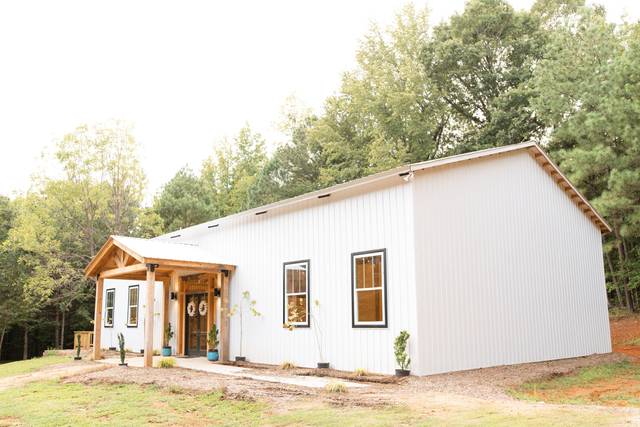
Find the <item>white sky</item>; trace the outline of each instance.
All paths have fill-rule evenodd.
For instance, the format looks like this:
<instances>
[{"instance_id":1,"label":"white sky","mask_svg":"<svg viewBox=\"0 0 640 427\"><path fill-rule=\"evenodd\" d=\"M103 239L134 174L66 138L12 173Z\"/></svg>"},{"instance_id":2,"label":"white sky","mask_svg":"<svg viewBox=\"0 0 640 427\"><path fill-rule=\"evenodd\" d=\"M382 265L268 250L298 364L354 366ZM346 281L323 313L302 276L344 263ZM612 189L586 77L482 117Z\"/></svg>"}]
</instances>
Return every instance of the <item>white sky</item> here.
<instances>
[{"instance_id":1,"label":"white sky","mask_svg":"<svg viewBox=\"0 0 640 427\"><path fill-rule=\"evenodd\" d=\"M142 148L143 165L148 177L150 197L186 163L198 170L202 161L225 136L233 136L246 123L273 141L278 140L277 125L284 100L291 95L320 113L324 99L339 88L342 73L355 65L354 56L359 41L373 22L387 25L406 2L402 0L333 0L311 1L298 0L214 1L57 1L3 0L0 4L0 143L2 158L0 169L0 194L10 195L27 190L31 175L47 165L40 158L43 152L52 150L56 140L79 124L124 119L134 124L134 133ZM417 1L416 6L430 6L432 23L437 23L463 8L465 0ZM609 19L618 21L625 12L631 21L640 18L640 2L636 0L602 2L609 10ZM516 8L528 8L534 0L510 0Z\"/></svg>"}]
</instances>

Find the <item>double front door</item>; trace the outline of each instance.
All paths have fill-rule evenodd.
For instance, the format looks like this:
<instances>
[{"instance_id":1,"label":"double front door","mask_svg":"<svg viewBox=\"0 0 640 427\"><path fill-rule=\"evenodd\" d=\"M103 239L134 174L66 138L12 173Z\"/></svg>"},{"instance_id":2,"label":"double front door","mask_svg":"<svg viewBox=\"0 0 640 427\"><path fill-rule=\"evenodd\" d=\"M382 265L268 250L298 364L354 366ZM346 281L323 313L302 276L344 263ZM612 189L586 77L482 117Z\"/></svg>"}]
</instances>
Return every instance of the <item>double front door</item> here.
<instances>
[{"instance_id":1,"label":"double front door","mask_svg":"<svg viewBox=\"0 0 640 427\"><path fill-rule=\"evenodd\" d=\"M185 349L188 356L202 356L206 355L207 347L206 338L207 340L207 313L201 315L200 311L201 302L207 303L207 293L199 293L197 294L189 294L186 296L187 306L193 307L191 310L187 309L186 314L186 342ZM211 308L207 307L207 312Z\"/></svg>"}]
</instances>

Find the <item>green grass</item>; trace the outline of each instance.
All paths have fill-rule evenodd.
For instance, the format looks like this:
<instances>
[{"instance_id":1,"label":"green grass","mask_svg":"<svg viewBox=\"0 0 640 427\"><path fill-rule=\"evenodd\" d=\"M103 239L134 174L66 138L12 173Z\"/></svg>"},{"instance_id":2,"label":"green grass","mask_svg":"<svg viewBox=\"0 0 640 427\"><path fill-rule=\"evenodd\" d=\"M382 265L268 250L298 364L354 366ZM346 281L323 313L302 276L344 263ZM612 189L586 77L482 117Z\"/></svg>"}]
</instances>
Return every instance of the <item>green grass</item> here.
<instances>
[{"instance_id":1,"label":"green grass","mask_svg":"<svg viewBox=\"0 0 640 427\"><path fill-rule=\"evenodd\" d=\"M0 424L92 426L97 425L141 425L151 423L158 425L228 425L317 426L338 425L342 426L451 425L535 426L542 424L581 425L596 423L602 425L620 421L607 414L546 408L523 412L514 412L489 405L468 407L438 408L434 411L418 411L401 405L385 408L361 408L328 406L319 402L305 402L310 407L301 407L299 402L289 402L277 405L277 411L266 403L226 400L221 393L198 394L176 387L165 389L154 386L99 384L92 385L47 381L32 383L0 392Z\"/></svg>"},{"instance_id":2,"label":"green grass","mask_svg":"<svg viewBox=\"0 0 640 427\"><path fill-rule=\"evenodd\" d=\"M638 346L640 346L640 337L639 337L632 339L626 342L625 341L625 345Z\"/></svg>"},{"instance_id":3,"label":"green grass","mask_svg":"<svg viewBox=\"0 0 640 427\"><path fill-rule=\"evenodd\" d=\"M557 403L592 404L631 406L640 406L640 365L625 361L583 368L573 373L556 377L524 383L510 392L513 396L524 400L543 401Z\"/></svg>"},{"instance_id":4,"label":"green grass","mask_svg":"<svg viewBox=\"0 0 640 427\"><path fill-rule=\"evenodd\" d=\"M29 360L6 363L0 365L0 378L17 375L30 373L48 366L69 362L71 359L68 357L56 355L48 356L30 359Z\"/></svg>"}]
</instances>

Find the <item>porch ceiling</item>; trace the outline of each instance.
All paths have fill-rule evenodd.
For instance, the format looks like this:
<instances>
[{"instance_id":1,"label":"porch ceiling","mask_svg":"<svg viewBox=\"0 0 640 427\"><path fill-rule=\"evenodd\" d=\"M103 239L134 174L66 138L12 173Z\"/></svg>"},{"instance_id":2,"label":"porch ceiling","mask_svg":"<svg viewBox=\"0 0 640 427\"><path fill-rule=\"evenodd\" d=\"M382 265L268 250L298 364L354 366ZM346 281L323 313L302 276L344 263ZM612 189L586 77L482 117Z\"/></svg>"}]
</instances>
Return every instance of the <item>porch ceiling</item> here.
<instances>
[{"instance_id":1,"label":"porch ceiling","mask_svg":"<svg viewBox=\"0 0 640 427\"><path fill-rule=\"evenodd\" d=\"M201 273L211 273L223 271L233 271L236 266L216 262L211 258L210 254L196 246L178 243L171 243L164 241L118 236L110 236L105 243L85 269L85 276L90 277L100 275L101 278L144 280L146 276L147 264L154 264L157 279L168 277L170 273L177 272L181 275Z\"/></svg>"}]
</instances>

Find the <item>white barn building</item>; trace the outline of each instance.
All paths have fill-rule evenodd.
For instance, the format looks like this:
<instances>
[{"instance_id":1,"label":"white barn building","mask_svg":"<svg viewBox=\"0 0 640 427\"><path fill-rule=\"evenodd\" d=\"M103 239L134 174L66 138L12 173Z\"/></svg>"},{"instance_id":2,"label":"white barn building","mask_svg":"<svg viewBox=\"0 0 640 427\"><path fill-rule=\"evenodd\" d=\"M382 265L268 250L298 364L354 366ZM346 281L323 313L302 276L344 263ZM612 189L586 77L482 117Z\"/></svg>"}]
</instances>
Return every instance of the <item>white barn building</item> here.
<instances>
[{"instance_id":1,"label":"white barn building","mask_svg":"<svg viewBox=\"0 0 640 427\"><path fill-rule=\"evenodd\" d=\"M206 332L214 322L220 327L222 359L231 359L240 354L240 316L227 314L247 290L261 316L244 311L242 353L249 361L272 364L287 362L310 367L323 360L336 369L392 373L396 367L393 349L394 338L404 329L410 333L411 374L422 375L501 365L575 357L611 351L601 236L611 229L536 144L526 143L476 152L409 165L146 240L112 236L86 270L87 276L98 276L96 315L96 350L117 346L117 333L122 332L131 351L158 349L163 346L162 329L169 322L176 333L170 342L174 355L203 356ZM153 303L149 304L148 283L154 283ZM317 341L319 335L324 360L320 359ZM203 307L203 315L190 307Z\"/></svg>"}]
</instances>

